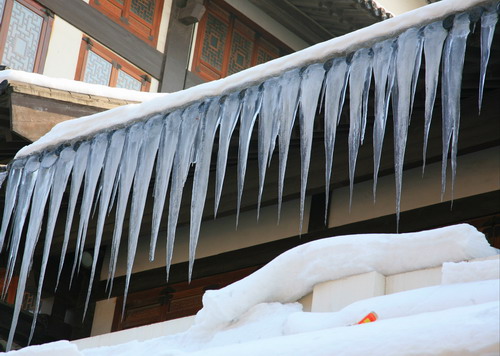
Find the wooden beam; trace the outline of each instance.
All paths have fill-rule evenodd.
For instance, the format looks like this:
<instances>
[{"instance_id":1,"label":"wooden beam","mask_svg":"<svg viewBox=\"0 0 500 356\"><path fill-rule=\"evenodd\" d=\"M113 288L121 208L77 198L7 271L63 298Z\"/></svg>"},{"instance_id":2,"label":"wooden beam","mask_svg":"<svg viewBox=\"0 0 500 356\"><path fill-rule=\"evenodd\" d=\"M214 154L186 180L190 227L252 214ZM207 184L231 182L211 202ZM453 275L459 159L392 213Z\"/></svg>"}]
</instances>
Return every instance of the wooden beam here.
<instances>
[{"instance_id":1,"label":"wooden beam","mask_svg":"<svg viewBox=\"0 0 500 356\"><path fill-rule=\"evenodd\" d=\"M248 0L253 4L258 7L289 30L310 44L314 44L325 41L334 37L331 33L307 15L285 0L274 0L270 1L266 0Z\"/></svg>"},{"instance_id":2,"label":"wooden beam","mask_svg":"<svg viewBox=\"0 0 500 356\"><path fill-rule=\"evenodd\" d=\"M92 7L85 2L80 0L39 0L40 3L48 8L66 21L105 46L157 79L161 79L163 63L163 54L140 39L118 24L114 22L96 9Z\"/></svg>"}]
</instances>

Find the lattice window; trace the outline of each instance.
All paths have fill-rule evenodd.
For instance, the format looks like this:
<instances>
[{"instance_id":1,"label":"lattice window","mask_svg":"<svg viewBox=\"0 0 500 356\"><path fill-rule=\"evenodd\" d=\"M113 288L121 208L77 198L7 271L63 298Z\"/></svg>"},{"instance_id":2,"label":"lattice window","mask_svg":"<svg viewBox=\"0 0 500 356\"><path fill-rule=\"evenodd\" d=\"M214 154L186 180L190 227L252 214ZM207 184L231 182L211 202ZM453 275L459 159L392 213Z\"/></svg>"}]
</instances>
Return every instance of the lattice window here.
<instances>
[{"instance_id":1,"label":"lattice window","mask_svg":"<svg viewBox=\"0 0 500 356\"><path fill-rule=\"evenodd\" d=\"M146 74L103 46L84 36L82 43L75 79L90 83L105 85L140 91L148 91L150 84L149 78Z\"/></svg>"},{"instance_id":2,"label":"lattice window","mask_svg":"<svg viewBox=\"0 0 500 356\"><path fill-rule=\"evenodd\" d=\"M204 79L209 80L218 79L258 64L263 63L292 51L247 18L221 0L207 0L205 4L206 10L205 14L199 23L192 70Z\"/></svg>"},{"instance_id":3,"label":"lattice window","mask_svg":"<svg viewBox=\"0 0 500 356\"><path fill-rule=\"evenodd\" d=\"M0 12L2 24L0 31L0 52L1 64L5 65L11 68L31 72L42 72L50 34L52 19L43 7L31 0L0 0Z\"/></svg>"},{"instance_id":4,"label":"lattice window","mask_svg":"<svg viewBox=\"0 0 500 356\"><path fill-rule=\"evenodd\" d=\"M154 46L156 45L158 36L162 10L164 0L90 0L89 4L94 7L113 20L146 42Z\"/></svg>"}]
</instances>

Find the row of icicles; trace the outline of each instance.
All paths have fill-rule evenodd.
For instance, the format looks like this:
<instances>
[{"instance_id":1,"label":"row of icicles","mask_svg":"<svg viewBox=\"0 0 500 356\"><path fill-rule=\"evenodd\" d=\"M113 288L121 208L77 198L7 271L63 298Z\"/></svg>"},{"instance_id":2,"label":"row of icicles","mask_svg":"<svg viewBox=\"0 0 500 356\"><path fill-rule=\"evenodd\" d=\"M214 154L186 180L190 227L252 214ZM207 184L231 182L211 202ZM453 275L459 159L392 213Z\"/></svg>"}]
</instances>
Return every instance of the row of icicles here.
<instances>
[{"instance_id":1,"label":"row of icicles","mask_svg":"<svg viewBox=\"0 0 500 356\"><path fill-rule=\"evenodd\" d=\"M8 345L11 347L34 251L40 235L44 209L48 210L42 260L30 339L33 335L40 304L40 297L54 230L63 196L70 180L69 201L57 282L64 264L77 200L82 189L80 216L71 279L80 267L92 206L98 206L94 256L84 314L87 309L106 217L115 205L115 225L113 234L107 288L111 292L128 200L131 196L124 307L130 280L149 183L155 170L154 201L150 250L150 260L154 259L156 243L168 188L170 183L167 236L167 276L171 264L175 234L183 190L191 165L195 164L190 224L189 277L192 272L209 177L211 156L215 135L220 133L216 170L215 215L220 201L231 135L239 123L237 220L239 215L251 134L258 117L259 208L261 200L266 170L277 141L279 149L279 186L278 210L280 210L290 138L297 112L300 127L301 166L300 229L302 224L313 133L313 125L319 102L324 107L324 119L326 162L326 197L328 202L335 138L347 88L349 92L350 127L348 141L351 200L357 153L365 135L368 97L373 73L374 85L375 119L373 133L374 165L374 196L390 100L393 108L396 191L396 212L399 221L403 165L409 123L423 51L425 60L425 125L423 154L425 166L426 148L441 65L443 140L442 165L442 189L444 193L447 158L451 147L452 185L455 177L459 121L461 81L467 39L471 26L480 19L481 30L480 107L489 54L497 18L498 2L486 8L477 9L419 28L411 28L397 37L357 51L348 57L336 58L299 69L290 70L259 85L221 97L213 97L169 113L160 114L115 131L98 133L90 139L73 144L62 144L56 149L14 160L0 178L2 182L8 173L6 197L0 234L0 251L10 230L6 279L2 292L4 297L11 281L22 236L26 236ZM29 219L26 235L22 235L27 215Z\"/></svg>"}]
</instances>

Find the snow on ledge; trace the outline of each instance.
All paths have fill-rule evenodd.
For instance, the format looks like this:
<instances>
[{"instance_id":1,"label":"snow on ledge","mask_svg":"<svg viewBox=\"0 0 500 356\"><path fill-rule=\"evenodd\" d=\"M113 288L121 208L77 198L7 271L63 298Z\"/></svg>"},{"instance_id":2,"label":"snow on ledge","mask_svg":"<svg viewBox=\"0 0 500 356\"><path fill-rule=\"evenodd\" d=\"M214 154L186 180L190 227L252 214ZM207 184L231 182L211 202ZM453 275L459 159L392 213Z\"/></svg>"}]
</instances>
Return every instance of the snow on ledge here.
<instances>
[{"instance_id":1,"label":"snow on ledge","mask_svg":"<svg viewBox=\"0 0 500 356\"><path fill-rule=\"evenodd\" d=\"M246 88L291 69L351 53L360 48L369 47L374 43L397 35L409 28L424 25L444 18L455 13L465 11L475 6L491 2L491 0L444 0L417 9L387 20L310 47L305 49L260 65L248 69L225 78L200 85L188 89L150 100L141 104L133 104L116 108L100 113L64 122L57 125L47 134L32 144L23 148L17 153L16 158L39 152L67 141L75 141L107 129L123 126L133 121L161 112L167 112L187 105L203 99Z\"/></svg>"},{"instance_id":2,"label":"snow on ledge","mask_svg":"<svg viewBox=\"0 0 500 356\"><path fill-rule=\"evenodd\" d=\"M60 78L54 78L35 73L26 72L17 70L7 69L9 70L0 71L0 82L5 80L12 81L16 81L28 84L54 89L78 93L105 97L122 100L143 102L158 97L164 97L167 93L160 93L142 92L121 88L117 88L96 84L92 84L79 81Z\"/></svg>"},{"instance_id":3,"label":"snow on ledge","mask_svg":"<svg viewBox=\"0 0 500 356\"><path fill-rule=\"evenodd\" d=\"M367 272L376 271L385 275L389 275L441 265L445 262L454 262L496 255L498 251L489 245L483 234L467 223L453 226L413 233L399 234L368 234L344 236L323 239L302 245L283 253L265 266L251 275L222 289L206 291L203 297L203 307L196 316L194 327L203 330L216 329L233 321L259 303L279 302L286 303L295 301L310 292L316 284Z\"/></svg>"}]
</instances>

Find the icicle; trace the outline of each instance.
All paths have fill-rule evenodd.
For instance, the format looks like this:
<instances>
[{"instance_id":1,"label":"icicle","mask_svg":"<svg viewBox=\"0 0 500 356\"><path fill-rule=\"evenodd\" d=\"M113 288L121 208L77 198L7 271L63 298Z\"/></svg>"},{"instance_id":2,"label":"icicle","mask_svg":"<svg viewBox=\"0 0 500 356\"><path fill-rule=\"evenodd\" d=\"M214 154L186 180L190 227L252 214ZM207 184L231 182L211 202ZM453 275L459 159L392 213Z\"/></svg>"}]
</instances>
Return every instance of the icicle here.
<instances>
[{"instance_id":1,"label":"icicle","mask_svg":"<svg viewBox=\"0 0 500 356\"><path fill-rule=\"evenodd\" d=\"M374 49L374 61L373 69L375 85L375 114L373 134L374 167L373 184L373 197L375 203L378 177L383 144L385 133L388 111L388 106L393 84L395 62L397 47L397 42L392 39L375 44Z\"/></svg>"},{"instance_id":2,"label":"icicle","mask_svg":"<svg viewBox=\"0 0 500 356\"><path fill-rule=\"evenodd\" d=\"M218 210L226 168L230 140L237 123L241 106L241 102L238 91L225 98L221 111L221 119L219 137L219 147L217 159L216 182L214 216L216 216Z\"/></svg>"},{"instance_id":3,"label":"icicle","mask_svg":"<svg viewBox=\"0 0 500 356\"><path fill-rule=\"evenodd\" d=\"M480 114L481 109L483 94L486 71L490 55L490 51L496 25L498 18L497 7L499 6L498 3L491 5L489 9L482 14L481 19L481 62L480 73L479 96L478 102L479 112Z\"/></svg>"},{"instance_id":4,"label":"icicle","mask_svg":"<svg viewBox=\"0 0 500 356\"><path fill-rule=\"evenodd\" d=\"M0 231L0 252L2 251L3 243L4 243L8 225L13 211L15 206L18 189L23 173L23 169L26 162L25 158L13 161L11 165L8 176L4 208L3 212L2 223Z\"/></svg>"},{"instance_id":5,"label":"icicle","mask_svg":"<svg viewBox=\"0 0 500 356\"><path fill-rule=\"evenodd\" d=\"M425 92L426 90L425 107L424 140L423 147L423 162L422 173L424 172L426 161L426 154L429 134L436 95L439 75L439 70L444 42L447 36L448 32L443 26L442 20L427 26L424 30L424 43L425 65Z\"/></svg>"},{"instance_id":6,"label":"icicle","mask_svg":"<svg viewBox=\"0 0 500 356\"><path fill-rule=\"evenodd\" d=\"M38 157L34 158L36 162L35 166L38 168L36 176L36 181L31 208L22 261L18 282L13 316L7 344L7 351L11 348L23 299L26 282L29 272L31 268L34 250L38 240L41 228L42 221L44 214L43 214L52 183L54 171L54 164L58 157L52 152L45 154L39 164ZM32 330L34 330L34 326L36 322L36 312L34 315ZM41 270L41 276L45 271ZM28 159L27 168L28 169L29 160Z\"/></svg>"},{"instance_id":7,"label":"icicle","mask_svg":"<svg viewBox=\"0 0 500 356\"><path fill-rule=\"evenodd\" d=\"M115 223L111 247L108 276L109 295L111 294L121 238L122 236L123 224L130 192L137 166L139 151L144 140L143 134L144 126L144 122L139 122L130 127L128 131L123 152L122 160L119 169L120 178L117 204L116 208Z\"/></svg>"},{"instance_id":8,"label":"icicle","mask_svg":"<svg viewBox=\"0 0 500 356\"><path fill-rule=\"evenodd\" d=\"M40 163L38 155L33 155L28 158L25 165L19 188L19 193L17 197L17 205L14 218L13 230L10 245L6 273L7 277L3 288L2 295L6 292L10 283L13 273L22 233L26 217L28 212L33 191L38 174L38 171Z\"/></svg>"},{"instance_id":9,"label":"icicle","mask_svg":"<svg viewBox=\"0 0 500 356\"><path fill-rule=\"evenodd\" d=\"M177 223L181 202L184 185L186 181L191 163L189 158L193 155L192 151L200 122L200 105L194 104L183 111L178 143L174 160L172 174L172 184L170 197L167 233L167 246L166 263L167 279L168 281L169 272L173 254L173 250Z\"/></svg>"},{"instance_id":10,"label":"icicle","mask_svg":"<svg viewBox=\"0 0 500 356\"><path fill-rule=\"evenodd\" d=\"M308 177L313 136L314 122L319 96L322 86L325 70L323 64L312 64L303 71L300 86L300 94L299 98L300 104L300 113L299 117L300 127L301 157L301 186L300 209L300 235L302 232L306 190Z\"/></svg>"},{"instance_id":11,"label":"icicle","mask_svg":"<svg viewBox=\"0 0 500 356\"><path fill-rule=\"evenodd\" d=\"M113 186L117 184L116 176L121 159L127 131L124 129L113 132L109 139L109 145L106 154L106 158L104 162L101 183L101 191L99 203L99 210L96 231L92 264L88 287L87 295L85 303L83 316L85 317L87 310L96 269L102 237L105 220L110 203L110 199L113 188Z\"/></svg>"},{"instance_id":12,"label":"icicle","mask_svg":"<svg viewBox=\"0 0 500 356\"><path fill-rule=\"evenodd\" d=\"M367 114L365 104L368 93L369 86L369 82L371 75L371 65L373 53L370 49L361 49L354 53L351 63L351 67L349 77L349 90L350 112L350 124L348 141L349 145L349 164L350 194L349 209L351 208L353 191L354 177L356 162L359 149L364 133L364 127L366 123L366 116Z\"/></svg>"},{"instance_id":13,"label":"icicle","mask_svg":"<svg viewBox=\"0 0 500 356\"><path fill-rule=\"evenodd\" d=\"M256 119L260 109L262 93L259 87L251 87L245 91L245 96L242 105L240 121L239 134L238 172L237 182L238 186L237 201L237 205L236 226L238 226L242 195L247 164L248 154L251 136Z\"/></svg>"},{"instance_id":14,"label":"icicle","mask_svg":"<svg viewBox=\"0 0 500 356\"><path fill-rule=\"evenodd\" d=\"M126 278L122 312L124 312L132 270L136 252L145 203L156 155L158 149L163 123L163 116L159 115L148 120L144 125L144 140L139 155L139 159L134 180L129 223L129 233L127 255L127 259Z\"/></svg>"},{"instance_id":15,"label":"icicle","mask_svg":"<svg viewBox=\"0 0 500 356\"><path fill-rule=\"evenodd\" d=\"M181 121L181 111L178 110L168 115L165 119L160 142L156 167L156 174L154 190L154 204L152 218L152 231L150 247L149 260L154 260L155 249L165 200L170 178L174 156L177 146Z\"/></svg>"},{"instance_id":16,"label":"icicle","mask_svg":"<svg viewBox=\"0 0 500 356\"><path fill-rule=\"evenodd\" d=\"M362 146L366 130L368 109L368 102L370 85L371 83L373 59L373 50L368 48L368 57L366 57L365 68L361 69L365 76L364 79L362 97L362 109L361 128L361 132L360 143Z\"/></svg>"},{"instance_id":17,"label":"icicle","mask_svg":"<svg viewBox=\"0 0 500 356\"><path fill-rule=\"evenodd\" d=\"M55 165L51 190L50 201L48 212L48 219L45 237L44 247L37 292L34 315L35 319L38 313L41 294L47 264L55 226L61 203L73 165L75 153L72 147L65 147L59 154L59 158ZM36 320L34 320L32 326L30 337L31 341L33 334Z\"/></svg>"},{"instance_id":18,"label":"icicle","mask_svg":"<svg viewBox=\"0 0 500 356\"><path fill-rule=\"evenodd\" d=\"M84 140L79 146L76 151L71 179L71 184L69 201L64 237L61 254L56 283L56 290L58 285L64 262L69 241L72 222L75 210L75 208L81 185L87 164L88 157L90 149L90 143ZM76 250L75 252L75 258L76 256Z\"/></svg>"},{"instance_id":19,"label":"icicle","mask_svg":"<svg viewBox=\"0 0 500 356\"><path fill-rule=\"evenodd\" d=\"M8 175L8 171L2 171L4 172L0 172L0 190L2 186ZM0 249L1 251L1 247Z\"/></svg>"},{"instance_id":20,"label":"icicle","mask_svg":"<svg viewBox=\"0 0 500 356\"><path fill-rule=\"evenodd\" d=\"M79 268L84 249L85 242L90 214L94 198L95 191L105 157L108 141L108 133L103 133L96 136L92 141L85 175L84 184L83 195L80 212L80 220L77 237L75 251L75 256L70 279L70 285L71 285L77 265Z\"/></svg>"},{"instance_id":21,"label":"icicle","mask_svg":"<svg viewBox=\"0 0 500 356\"><path fill-rule=\"evenodd\" d=\"M275 126L275 121L279 119L277 115L275 115L275 111L278 106L280 94L280 88L277 78L271 78L264 83L264 88L260 113L259 117L258 134L258 156L259 178L259 187L257 213L257 219L259 219L262 196L266 171L269 160L269 155L272 145L271 141L272 139L273 129Z\"/></svg>"},{"instance_id":22,"label":"icicle","mask_svg":"<svg viewBox=\"0 0 500 356\"><path fill-rule=\"evenodd\" d=\"M413 81L415 70L415 64L420 53L419 47L414 45L420 41L421 33L419 29L412 28L400 35L398 39L398 47L396 63L396 76L395 89L397 93L394 102L394 157L396 189L396 206L397 226L399 229L399 220L404 158L408 131L408 127L410 122L411 100L413 85Z\"/></svg>"},{"instance_id":23,"label":"icicle","mask_svg":"<svg viewBox=\"0 0 500 356\"><path fill-rule=\"evenodd\" d=\"M281 98L280 122L279 129L279 169L278 192L278 224L280 219L283 193L286 167L289 150L290 140L299 104L298 96L301 82L300 69L296 69L284 73L280 81L281 91L280 100Z\"/></svg>"},{"instance_id":24,"label":"icicle","mask_svg":"<svg viewBox=\"0 0 500 356\"><path fill-rule=\"evenodd\" d=\"M190 234L189 255L189 283L191 280L196 248L198 240L203 212L205 203L210 171L210 165L214 140L217 129L221 120L219 98L213 98L209 104L204 118L200 125L199 133L200 135L200 143L198 149L197 159L193 183L191 202Z\"/></svg>"},{"instance_id":25,"label":"icicle","mask_svg":"<svg viewBox=\"0 0 500 356\"><path fill-rule=\"evenodd\" d=\"M413 70L411 82L411 88L410 113L410 121L412 114L415 94L420 70L422 56L423 44L424 36L423 29L420 29L414 44L416 50L415 61L413 65Z\"/></svg>"},{"instance_id":26,"label":"icicle","mask_svg":"<svg viewBox=\"0 0 500 356\"><path fill-rule=\"evenodd\" d=\"M443 200L446 184L446 178L447 160L450 143L451 142L452 190L452 202L453 200L453 191L456 172L456 161L458 141L458 135L460 119L460 97L462 73L464 63L466 44L466 40L469 33L469 15L466 13L455 16L453 26L444 45L443 62L442 95L443 104L442 106L443 132L442 136L443 142L442 167L442 190L441 195Z\"/></svg>"},{"instance_id":27,"label":"icicle","mask_svg":"<svg viewBox=\"0 0 500 356\"><path fill-rule=\"evenodd\" d=\"M325 79L325 104L324 125L325 165L325 225L327 220L329 200L329 193L332 169L333 165L333 158L337 127L340 121L342 109L343 108L349 73L349 65L345 58L337 58L332 61Z\"/></svg>"},{"instance_id":28,"label":"icicle","mask_svg":"<svg viewBox=\"0 0 500 356\"><path fill-rule=\"evenodd\" d=\"M27 242L34 238L34 246L36 245L40 232L44 210L49 193L52 189L56 188L54 178L54 174L57 170L57 164L54 164L58 158L54 153L48 153L42 159L41 164L33 198L33 203L30 218L30 225L26 236ZM30 344L35 330L45 273L52 240L52 234L45 239L43 251L42 263L40 267L40 272L32 323L28 344ZM30 229L33 235L29 235Z\"/></svg>"}]
</instances>

